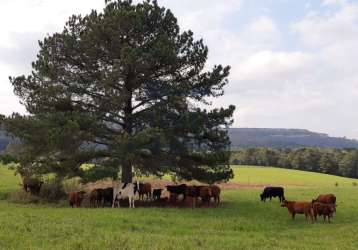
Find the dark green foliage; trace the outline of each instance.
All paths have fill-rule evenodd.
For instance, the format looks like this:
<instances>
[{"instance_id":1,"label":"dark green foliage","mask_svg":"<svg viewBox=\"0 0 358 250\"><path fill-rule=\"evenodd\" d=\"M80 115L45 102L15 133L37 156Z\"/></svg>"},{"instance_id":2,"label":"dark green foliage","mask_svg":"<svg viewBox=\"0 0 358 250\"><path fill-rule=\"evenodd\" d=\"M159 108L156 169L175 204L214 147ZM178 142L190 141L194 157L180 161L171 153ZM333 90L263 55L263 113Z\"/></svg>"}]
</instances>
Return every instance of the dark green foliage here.
<instances>
[{"instance_id":1,"label":"dark green foliage","mask_svg":"<svg viewBox=\"0 0 358 250\"><path fill-rule=\"evenodd\" d=\"M358 178L358 151L353 151L353 150L344 155L344 156L339 162L339 166L341 173L345 176L353 177Z\"/></svg>"},{"instance_id":2,"label":"dark green foliage","mask_svg":"<svg viewBox=\"0 0 358 250\"><path fill-rule=\"evenodd\" d=\"M229 140L226 129L232 122L233 107L208 110L197 106L210 104L209 98L223 96L223 87L228 83L229 67L217 65L210 71L204 71L208 50L201 40L195 41L191 31L181 32L176 19L170 10L158 6L156 1L146 1L140 4L133 4L129 1L107 1L107 5L101 14L94 10L87 16L72 16L61 33L56 33L47 37L39 43L41 49L32 65L33 69L30 76L10 77L16 95L20 97L30 115L26 116L14 115L5 120L6 129L23 143L24 149L20 157L21 164L30 165L35 173L55 173L60 176L82 176L86 174L79 167L84 163L92 163L111 170L98 173L98 177L103 177L103 173L112 177L114 167L121 169L122 181L130 182L132 178L132 168L143 173L162 175L166 173L174 173L185 179L195 179L208 182L226 181L232 177L232 171L229 166Z\"/></svg>"},{"instance_id":3,"label":"dark green foliage","mask_svg":"<svg viewBox=\"0 0 358 250\"><path fill-rule=\"evenodd\" d=\"M308 171L325 173L335 175L339 175L354 178L358 178L358 150L350 149L335 149L313 148L281 149L255 148L251 148L247 149L243 149L233 152L231 156L231 163L241 165L268 166L274 166Z\"/></svg>"},{"instance_id":4,"label":"dark green foliage","mask_svg":"<svg viewBox=\"0 0 358 250\"><path fill-rule=\"evenodd\" d=\"M54 179L49 179L45 181L41 188L40 192L38 196L42 201L47 202L57 202L60 200L67 199L66 194L64 190L63 185L62 179L58 178L52 178Z\"/></svg>"},{"instance_id":5,"label":"dark green foliage","mask_svg":"<svg viewBox=\"0 0 358 250\"><path fill-rule=\"evenodd\" d=\"M118 168L112 168L109 166L96 165L82 172L84 173L80 175L83 177L81 178L81 182L87 183L88 182L96 181L107 177L111 177L114 179L116 179L118 174Z\"/></svg>"},{"instance_id":6,"label":"dark green foliage","mask_svg":"<svg viewBox=\"0 0 358 250\"><path fill-rule=\"evenodd\" d=\"M0 163L5 164L5 165L13 162L16 163L17 161L17 160L14 156L7 154L0 154Z\"/></svg>"}]
</instances>

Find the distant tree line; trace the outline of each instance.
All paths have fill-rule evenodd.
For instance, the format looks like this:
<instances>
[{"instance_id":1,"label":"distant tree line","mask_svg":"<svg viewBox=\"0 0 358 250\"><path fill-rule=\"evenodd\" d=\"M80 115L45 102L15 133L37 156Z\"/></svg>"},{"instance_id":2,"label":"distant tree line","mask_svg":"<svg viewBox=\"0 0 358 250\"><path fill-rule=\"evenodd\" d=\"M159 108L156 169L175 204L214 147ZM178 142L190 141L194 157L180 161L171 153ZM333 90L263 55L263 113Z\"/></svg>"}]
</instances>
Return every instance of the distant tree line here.
<instances>
[{"instance_id":1,"label":"distant tree line","mask_svg":"<svg viewBox=\"0 0 358 250\"><path fill-rule=\"evenodd\" d=\"M260 148L249 148L247 149L242 149L231 153L231 163L237 165L269 166L274 166L284 168L323 173L348 177L354 178L358 178L358 149L335 149L313 148L282 149Z\"/></svg>"}]
</instances>

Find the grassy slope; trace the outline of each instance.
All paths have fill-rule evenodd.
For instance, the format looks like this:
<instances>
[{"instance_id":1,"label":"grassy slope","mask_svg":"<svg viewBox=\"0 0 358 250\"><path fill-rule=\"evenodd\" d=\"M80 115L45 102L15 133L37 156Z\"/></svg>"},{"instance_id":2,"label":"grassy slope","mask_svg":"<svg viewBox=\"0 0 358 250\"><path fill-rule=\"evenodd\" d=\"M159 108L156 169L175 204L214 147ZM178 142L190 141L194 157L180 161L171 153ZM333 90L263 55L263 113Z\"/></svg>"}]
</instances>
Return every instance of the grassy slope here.
<instances>
[{"instance_id":1,"label":"grassy slope","mask_svg":"<svg viewBox=\"0 0 358 250\"><path fill-rule=\"evenodd\" d=\"M0 200L4 199L7 193L8 193L19 188L20 180L19 176L15 176L13 171L8 169L8 168L0 163Z\"/></svg>"},{"instance_id":2,"label":"grassy slope","mask_svg":"<svg viewBox=\"0 0 358 250\"><path fill-rule=\"evenodd\" d=\"M277 185L298 186L321 187L334 187L336 182L341 187L352 187L354 182L358 184L358 179L353 179L324 174L295 170L290 169L286 169L267 167L250 167L234 166L235 178L231 182L237 183L248 184L268 184Z\"/></svg>"},{"instance_id":3,"label":"grassy slope","mask_svg":"<svg viewBox=\"0 0 358 250\"><path fill-rule=\"evenodd\" d=\"M324 186L311 188L295 188L291 187L286 190L286 196L292 199L308 200L320 193L333 192L338 196L338 209L333 224L328 225L321 222L312 225L306 222L303 216L298 216L296 221L291 221L286 210L280 207L277 201L262 203L258 201L259 190L230 190L223 193L224 204L220 208L214 209L148 209L143 208L133 209L85 209L54 208L43 206L29 206L12 204L0 200L0 249L130 249L134 248L147 249L305 249L358 249L358 244L356 239L358 224L358 187L348 186L341 186L337 188L330 184L334 177L329 177L327 181L324 176L319 176L319 181ZM263 179L260 174L267 175L267 171L287 172L281 169L269 169L247 168L243 172L241 168L234 170L243 176L252 176L251 180ZM265 177L271 178L272 184L281 184L281 178ZM283 175L286 181L297 180L293 176ZM16 181L11 183L7 190L18 187ZM3 169L0 169L0 184L3 180ZM311 179L309 173L302 180Z\"/></svg>"}]
</instances>

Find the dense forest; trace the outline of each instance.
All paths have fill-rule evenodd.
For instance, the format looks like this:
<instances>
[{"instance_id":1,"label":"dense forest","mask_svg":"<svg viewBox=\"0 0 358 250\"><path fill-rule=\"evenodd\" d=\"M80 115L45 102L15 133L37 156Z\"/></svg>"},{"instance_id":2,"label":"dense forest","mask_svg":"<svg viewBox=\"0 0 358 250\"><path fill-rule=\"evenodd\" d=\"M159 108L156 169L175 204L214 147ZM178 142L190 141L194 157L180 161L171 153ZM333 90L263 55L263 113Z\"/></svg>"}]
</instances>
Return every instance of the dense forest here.
<instances>
[{"instance_id":1,"label":"dense forest","mask_svg":"<svg viewBox=\"0 0 358 250\"><path fill-rule=\"evenodd\" d=\"M285 168L316 172L331 174L354 178L358 178L358 150L354 149L334 149L312 148L283 149L261 148L249 148L247 149L243 149L233 152L231 156L231 163L238 165L269 166L275 166Z\"/></svg>"}]
</instances>

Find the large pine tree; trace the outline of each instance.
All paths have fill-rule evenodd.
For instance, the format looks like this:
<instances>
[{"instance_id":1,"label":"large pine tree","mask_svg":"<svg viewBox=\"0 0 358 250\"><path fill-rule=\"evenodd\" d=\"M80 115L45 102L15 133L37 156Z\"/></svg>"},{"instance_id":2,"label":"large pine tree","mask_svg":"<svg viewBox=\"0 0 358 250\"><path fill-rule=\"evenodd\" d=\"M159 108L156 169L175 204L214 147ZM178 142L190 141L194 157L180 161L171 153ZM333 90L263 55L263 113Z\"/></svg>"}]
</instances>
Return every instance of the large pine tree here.
<instances>
[{"instance_id":1,"label":"large pine tree","mask_svg":"<svg viewBox=\"0 0 358 250\"><path fill-rule=\"evenodd\" d=\"M191 31L181 32L176 19L170 10L158 6L157 1L146 1L136 5L129 1L107 1L104 10L100 13L94 10L87 16L72 16L66 24L63 31L46 37L39 43L40 48L30 76L10 77L16 95L20 97L28 112L28 117L15 114L5 120L8 130L22 141L25 149L23 157L25 162L30 162L35 171L52 172L66 176L84 175L84 171L79 167L84 163L94 163L103 171L110 169L116 172L121 169L122 181L132 182L132 169L145 173L160 175L166 173L173 173L182 178L211 182L227 180L233 176L229 164L229 140L226 129L232 122L232 117L235 107L215 109L205 109L200 107L210 106L210 98L223 96L223 87L228 83L229 67L215 66L209 71L204 71L208 50L201 40L195 40Z\"/></svg>"}]
</instances>

